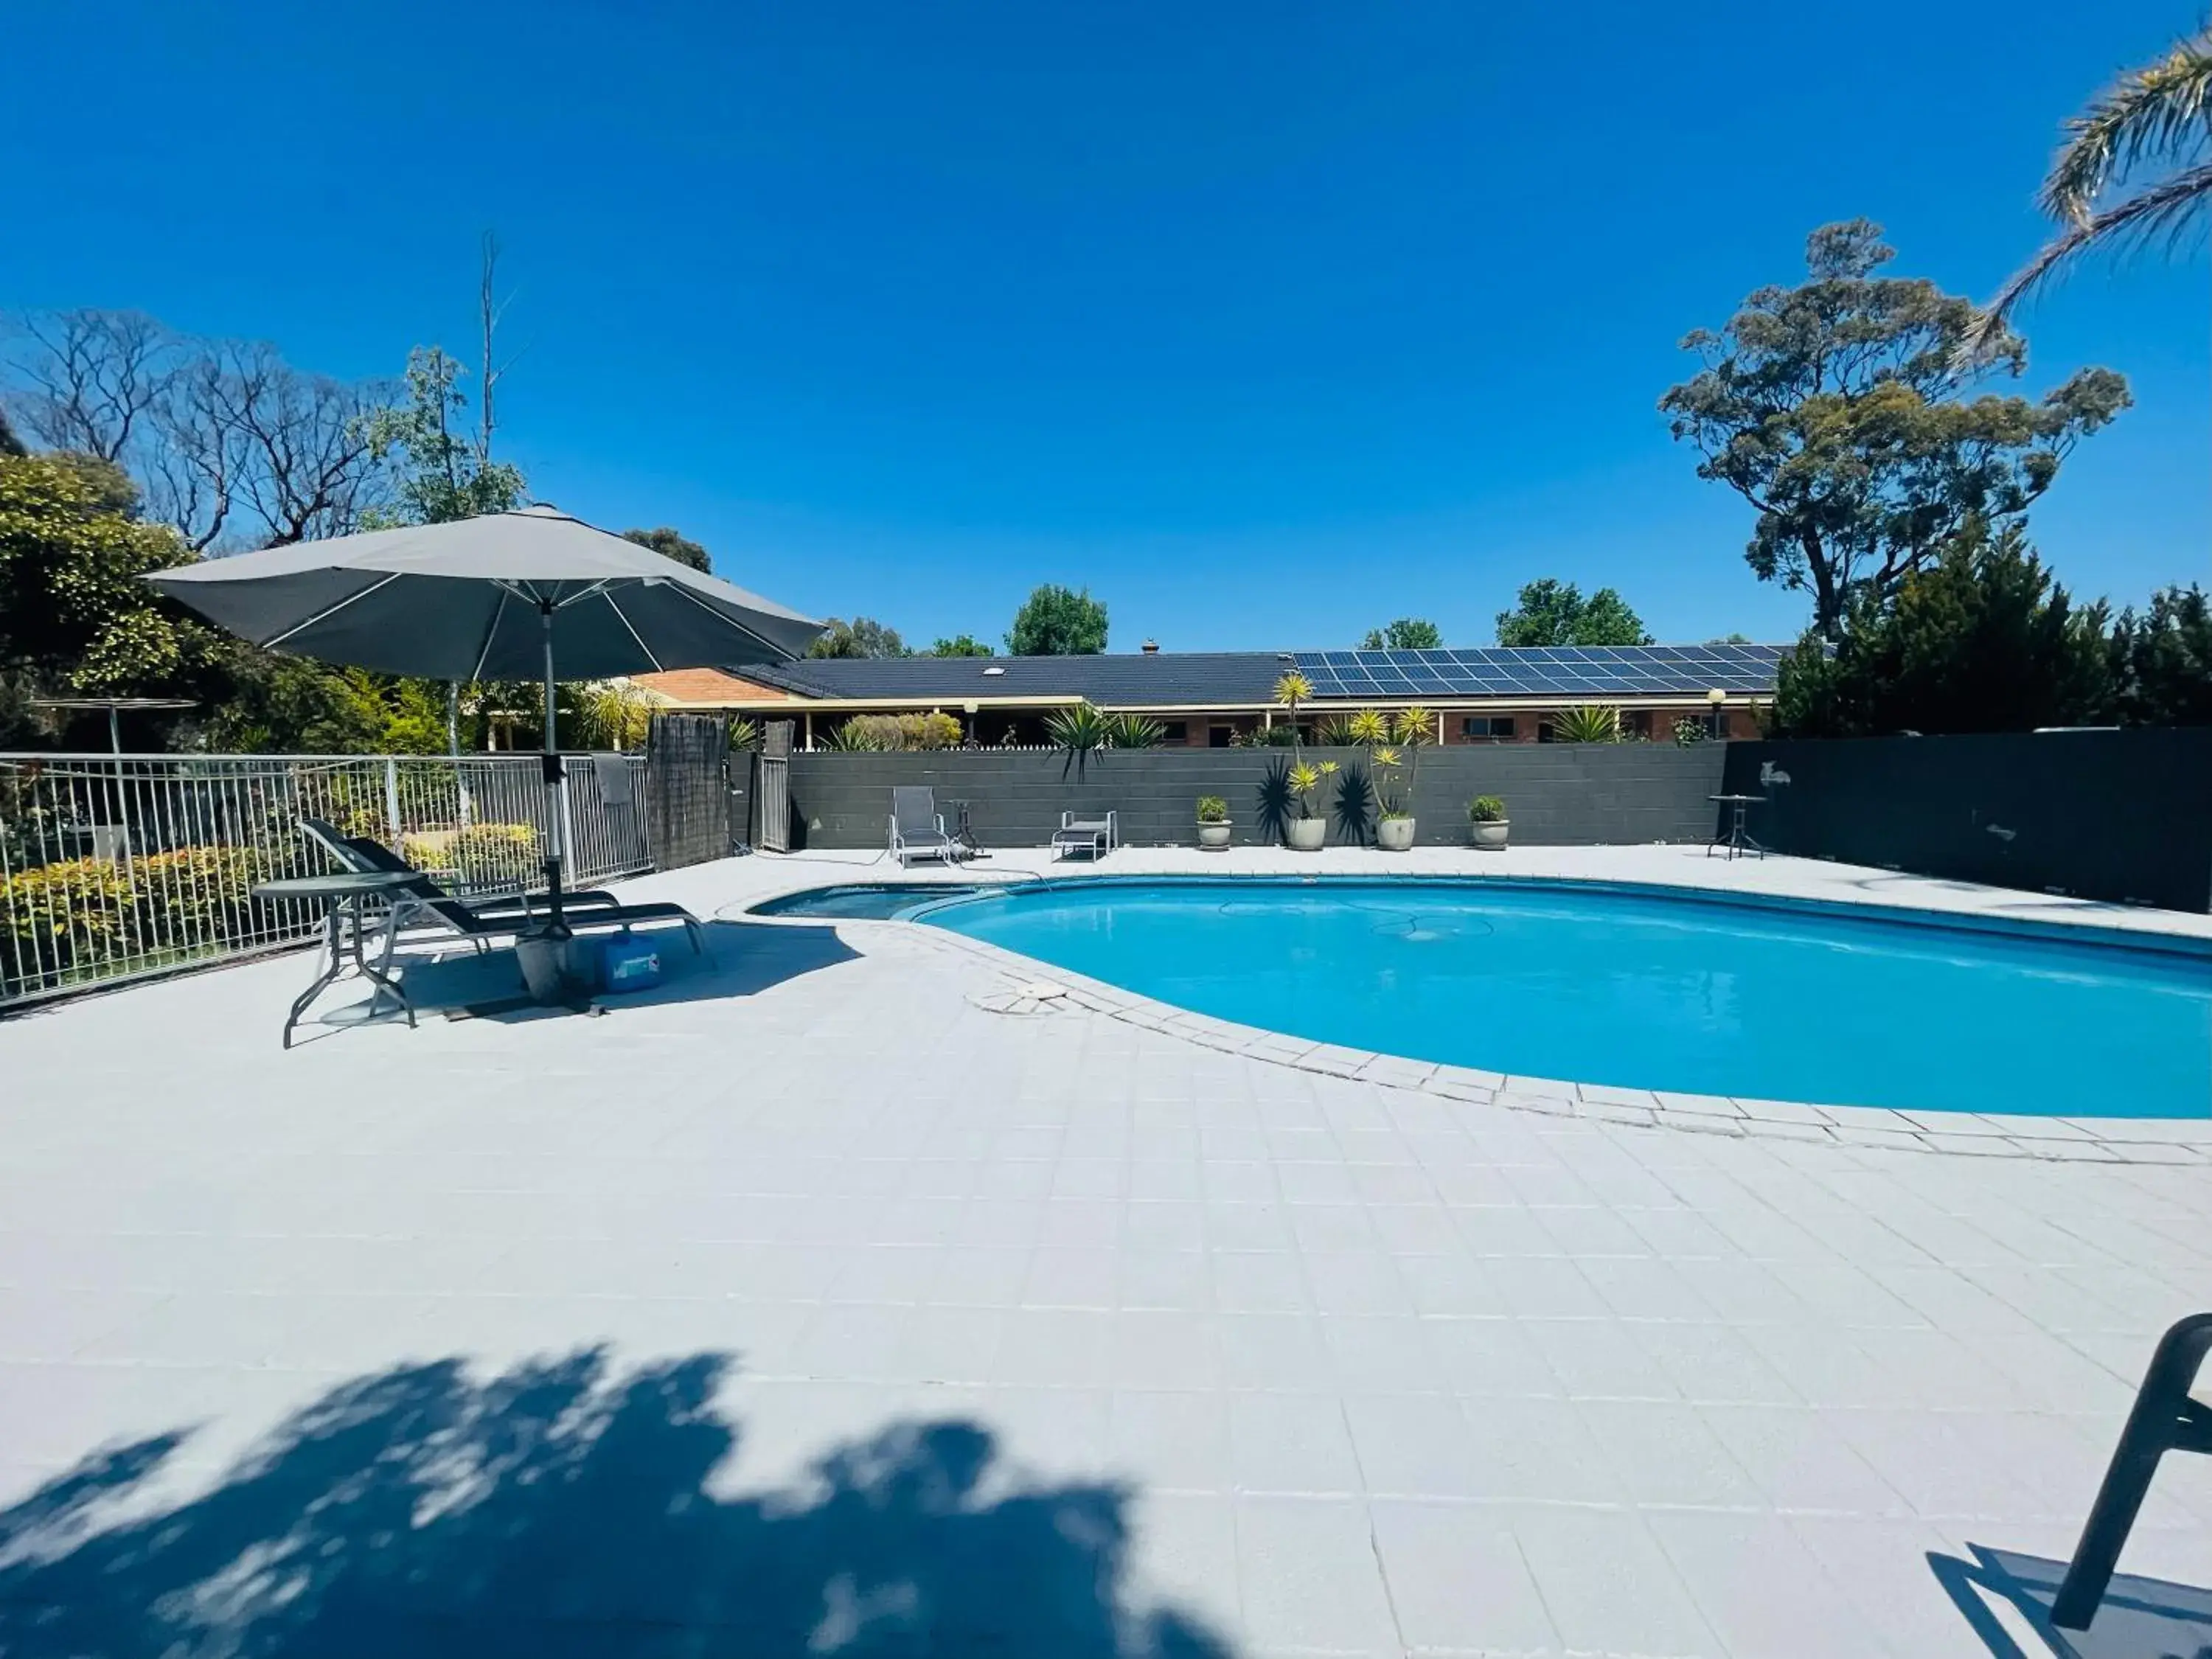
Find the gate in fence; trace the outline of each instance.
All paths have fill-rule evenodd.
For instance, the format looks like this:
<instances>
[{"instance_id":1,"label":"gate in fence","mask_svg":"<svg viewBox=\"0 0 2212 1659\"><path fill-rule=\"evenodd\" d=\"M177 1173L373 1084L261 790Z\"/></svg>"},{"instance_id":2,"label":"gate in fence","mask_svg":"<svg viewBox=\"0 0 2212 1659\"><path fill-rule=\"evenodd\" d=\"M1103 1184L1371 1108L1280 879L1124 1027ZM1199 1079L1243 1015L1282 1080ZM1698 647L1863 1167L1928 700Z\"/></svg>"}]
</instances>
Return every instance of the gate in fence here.
<instances>
[{"instance_id":1,"label":"gate in fence","mask_svg":"<svg viewBox=\"0 0 2212 1659\"><path fill-rule=\"evenodd\" d=\"M10 753L0 756L0 1006L295 944L320 928L319 907L256 901L252 890L269 879L323 872L326 860L298 834L301 817L322 817L348 836L374 837L462 895L523 891L538 883L550 826L538 757L532 753L449 757L236 756ZM567 878L580 887L650 869L641 757L569 757L563 801Z\"/></svg>"},{"instance_id":2,"label":"gate in fence","mask_svg":"<svg viewBox=\"0 0 2212 1659\"><path fill-rule=\"evenodd\" d=\"M758 845L763 851L787 853L790 849L789 758L793 745L793 723L788 720L766 722L758 769Z\"/></svg>"},{"instance_id":3,"label":"gate in fence","mask_svg":"<svg viewBox=\"0 0 2212 1659\"><path fill-rule=\"evenodd\" d=\"M648 829L656 866L665 871L729 856L731 848L730 799L726 775L728 748L727 726L723 717L691 714L664 714L653 715L647 733L646 763Z\"/></svg>"}]
</instances>

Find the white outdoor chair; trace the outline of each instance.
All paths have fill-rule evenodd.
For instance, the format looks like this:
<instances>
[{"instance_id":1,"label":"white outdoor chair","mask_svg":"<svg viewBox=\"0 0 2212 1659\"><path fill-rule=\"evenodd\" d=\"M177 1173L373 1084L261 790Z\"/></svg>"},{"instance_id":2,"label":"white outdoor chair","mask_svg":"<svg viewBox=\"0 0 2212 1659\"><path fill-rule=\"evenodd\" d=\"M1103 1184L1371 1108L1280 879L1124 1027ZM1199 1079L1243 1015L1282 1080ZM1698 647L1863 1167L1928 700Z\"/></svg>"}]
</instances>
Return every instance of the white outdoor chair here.
<instances>
[{"instance_id":1,"label":"white outdoor chair","mask_svg":"<svg viewBox=\"0 0 2212 1659\"><path fill-rule=\"evenodd\" d=\"M927 787L893 787L892 808L889 820L889 851L902 868L914 857L934 857L951 866L956 858L958 842L946 832L945 817L935 810L933 789Z\"/></svg>"},{"instance_id":2,"label":"white outdoor chair","mask_svg":"<svg viewBox=\"0 0 2212 1659\"><path fill-rule=\"evenodd\" d=\"M1050 842L1055 857L1066 857L1079 850L1094 861L1118 847L1117 813L1109 810L1103 818L1079 819L1073 811L1063 811L1060 827L1054 835Z\"/></svg>"}]
</instances>

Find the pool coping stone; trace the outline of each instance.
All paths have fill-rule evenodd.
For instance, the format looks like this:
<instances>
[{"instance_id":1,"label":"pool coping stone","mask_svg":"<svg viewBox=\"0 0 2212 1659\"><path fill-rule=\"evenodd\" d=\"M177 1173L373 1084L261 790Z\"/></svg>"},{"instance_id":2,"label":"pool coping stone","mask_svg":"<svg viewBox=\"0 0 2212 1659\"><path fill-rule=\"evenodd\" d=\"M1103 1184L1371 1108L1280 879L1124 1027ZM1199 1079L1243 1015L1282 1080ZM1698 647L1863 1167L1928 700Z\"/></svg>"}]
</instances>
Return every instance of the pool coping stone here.
<instances>
[{"instance_id":1,"label":"pool coping stone","mask_svg":"<svg viewBox=\"0 0 2212 1659\"><path fill-rule=\"evenodd\" d=\"M1045 978L1066 990L1066 1002L1091 1012L1224 1052L1328 1077L1366 1082L1445 1100L1626 1126L1941 1156L2028 1158L2040 1161L2194 1165L2212 1163L2212 1120L2042 1117L1826 1104L1688 1094L1505 1074L1326 1042L1225 1020L1177 1006L950 930L904 920L762 915L749 910L749 921L769 925L901 929L1013 977L1007 991ZM1666 890L1668 884L1501 873L1480 880ZM1979 921L1924 906L1867 904L1864 911L1911 910L1942 923ZM1804 903L1846 913L1854 906L1809 898ZM1675 891L1709 896L1712 890L1683 884ZM2111 937L2120 931L2089 925L2082 930ZM1223 871L1223 879L1254 878Z\"/></svg>"}]
</instances>

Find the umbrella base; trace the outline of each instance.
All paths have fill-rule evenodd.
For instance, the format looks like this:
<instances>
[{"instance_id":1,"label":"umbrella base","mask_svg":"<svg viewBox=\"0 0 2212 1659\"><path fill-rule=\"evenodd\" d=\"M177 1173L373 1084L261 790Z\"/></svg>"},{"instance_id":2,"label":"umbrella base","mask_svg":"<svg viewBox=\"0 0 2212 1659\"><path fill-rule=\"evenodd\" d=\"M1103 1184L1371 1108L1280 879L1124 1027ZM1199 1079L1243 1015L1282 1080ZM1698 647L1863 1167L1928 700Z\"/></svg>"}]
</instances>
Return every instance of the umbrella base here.
<instances>
[{"instance_id":1,"label":"umbrella base","mask_svg":"<svg viewBox=\"0 0 2212 1659\"><path fill-rule=\"evenodd\" d=\"M578 978L574 970L574 938L565 927L538 931L518 936L514 948L528 994L541 1005L562 1004L573 1000Z\"/></svg>"}]
</instances>

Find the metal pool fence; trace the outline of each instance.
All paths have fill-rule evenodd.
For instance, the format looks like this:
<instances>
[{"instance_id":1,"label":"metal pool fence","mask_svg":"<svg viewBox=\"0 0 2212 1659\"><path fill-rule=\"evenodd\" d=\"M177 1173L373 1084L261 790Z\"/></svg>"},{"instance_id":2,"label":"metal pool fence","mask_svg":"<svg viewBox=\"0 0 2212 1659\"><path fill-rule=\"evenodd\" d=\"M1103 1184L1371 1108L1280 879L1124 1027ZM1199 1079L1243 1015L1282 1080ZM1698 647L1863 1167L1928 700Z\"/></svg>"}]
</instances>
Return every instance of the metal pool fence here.
<instances>
[{"instance_id":1,"label":"metal pool fence","mask_svg":"<svg viewBox=\"0 0 2212 1659\"><path fill-rule=\"evenodd\" d=\"M276 877L322 872L329 860L299 834L302 817L325 818L346 835L374 836L459 892L522 891L538 884L550 824L537 754L423 757L14 754L0 755L0 1006L290 945L312 936L321 922L316 906L254 901L252 888ZM644 757L570 757L565 805L566 878L580 884L641 872L652 867L645 816Z\"/></svg>"}]
</instances>

